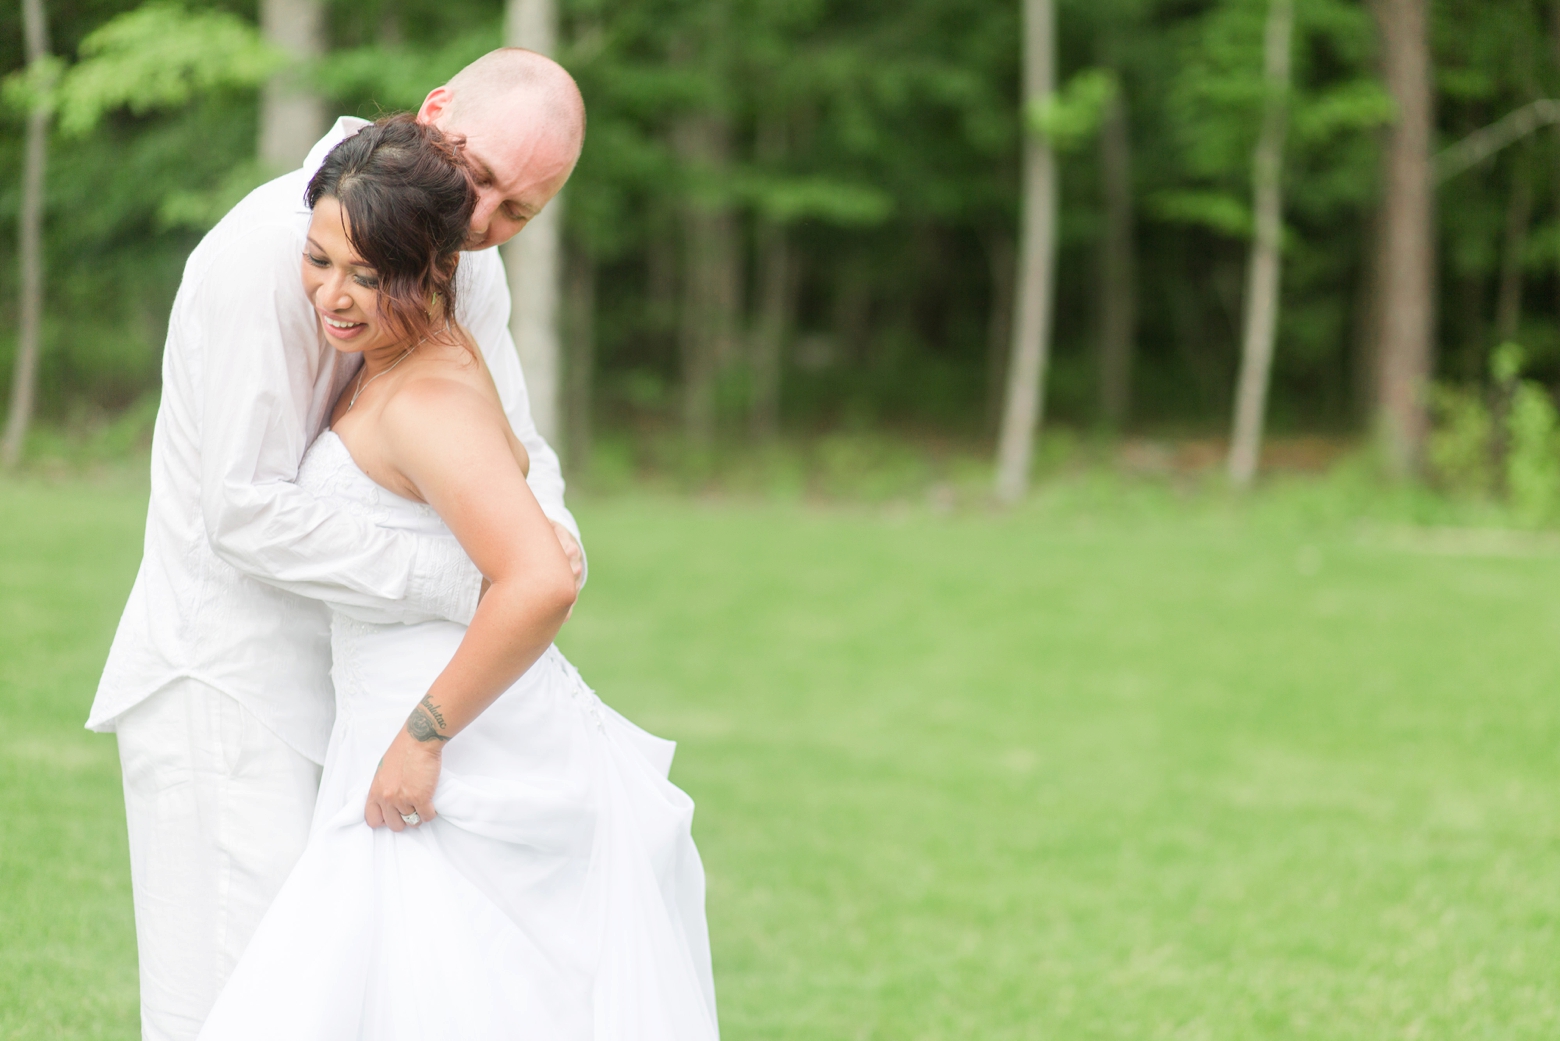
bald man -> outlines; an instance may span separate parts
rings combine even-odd
[[[303,201],[305,186],[332,147],[367,123],[344,117],[312,150],[301,168],[257,188],[206,235],[188,260],[172,312],[163,363],[163,393],[153,439],[151,497],[142,559],[87,725],[117,734],[124,783],[140,966],[143,1037],[149,1041],[192,1040],[257,925],[305,844],[334,713],[328,602],[374,622],[471,621],[483,578],[453,541],[380,528],[369,518],[328,509],[294,484],[300,461],[359,363],[326,345],[298,274],[310,215]],[[505,48],[483,57],[427,96],[417,117],[459,138],[477,176],[479,196],[460,268],[459,320],[484,351],[510,422],[531,457],[529,482],[583,582],[584,562],[556,455],[536,431],[509,328],[510,298],[496,247],[523,229],[561,189],[580,155],[585,109],[573,81],[559,65],[531,52]]]

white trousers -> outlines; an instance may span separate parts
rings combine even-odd
[[[262,917],[306,844],[321,768],[285,744],[234,699],[197,680],[176,681],[123,715],[116,726],[123,775],[139,957],[143,1041],[192,1041]]]

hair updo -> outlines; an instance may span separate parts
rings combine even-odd
[[[378,315],[394,332],[417,341],[434,332],[434,317],[429,313],[436,293],[446,316],[453,316],[456,299],[455,275],[459,252],[467,239],[477,197],[469,168],[457,149],[459,143],[432,126],[419,124],[409,113],[384,117],[333,147],[307,186],[305,200],[312,210],[321,197],[335,197],[345,214],[349,241],[378,277]]]

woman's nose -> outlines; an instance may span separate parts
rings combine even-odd
[[[346,290],[345,279],[338,277],[332,277],[322,284],[318,302],[320,308],[328,310],[345,310],[352,306],[352,298]]]

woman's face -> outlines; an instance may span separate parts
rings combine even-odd
[[[377,315],[378,279],[376,272],[358,257],[348,237],[345,214],[337,199],[326,196],[319,199],[314,207],[301,267],[303,286],[317,313],[324,333],[338,351],[361,352],[392,344],[395,338]]]

